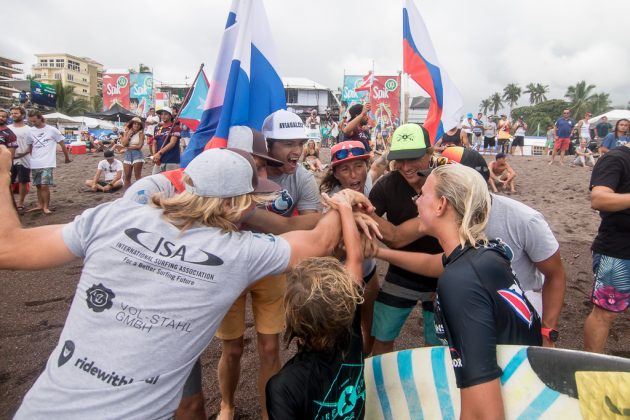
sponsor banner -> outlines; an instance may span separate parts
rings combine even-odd
[[[135,73],[130,75],[130,111],[135,113],[140,116],[145,117],[148,111],[153,105],[153,80],[152,73]]]
[[[363,80],[363,76],[359,75],[344,75],[344,80],[341,98],[341,101],[347,104],[347,107],[349,107],[356,103],[361,103],[365,102],[367,97],[368,93],[367,91],[362,91],[356,92],[354,89],[360,86]]]
[[[31,101],[34,103],[50,107],[56,107],[56,91],[55,86],[31,80],[30,83],[31,97]]]
[[[103,109],[108,110],[115,104],[117,103],[125,109],[130,109],[130,82],[128,73],[122,74],[109,74],[107,73],[103,75]]]
[[[370,91],[370,100],[371,108],[370,117],[374,126],[376,127],[377,131],[391,131],[400,125],[400,78],[397,74],[396,76],[375,76],[373,85]]]

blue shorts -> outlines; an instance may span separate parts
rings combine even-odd
[[[593,268],[595,276],[595,280],[591,299],[592,303],[601,308],[611,312],[619,313],[625,311],[630,305],[630,260],[626,259],[621,259],[595,253],[593,253]]]
[[[41,168],[39,169],[31,169],[32,182],[34,186],[43,185],[54,185],[53,174],[53,168]]]
[[[409,315],[413,311],[414,306],[402,308],[391,306],[375,300],[372,329],[371,334],[378,340],[382,342],[394,341],[399,336],[401,329]],[[436,346],[441,345],[435,331],[434,320],[434,312],[423,309],[423,325],[425,346]]]
[[[124,155],[124,159],[123,163],[125,164],[132,165],[136,163],[144,163],[144,158],[143,154],[141,150],[126,150]]]

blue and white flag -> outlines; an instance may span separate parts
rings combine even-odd
[[[278,68],[274,45],[267,17],[261,0],[233,0],[219,51],[200,123],[183,156],[181,164],[183,168],[197,155],[207,147],[226,147],[229,128],[234,125],[245,125],[260,131],[264,119],[274,111],[286,108],[285,93]]]

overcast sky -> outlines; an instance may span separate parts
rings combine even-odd
[[[568,86],[582,80],[596,85],[596,92],[609,92],[614,105],[625,105],[630,99],[630,41],[629,34],[630,0],[532,0],[526,1],[502,0],[414,0],[427,25],[440,61],[464,97],[466,111],[476,111],[481,100],[512,82],[525,86],[529,82],[548,84],[551,90],[550,98],[562,98]],[[231,0],[191,0],[165,1],[109,0],[102,2],[71,0],[27,0],[4,4],[0,54],[23,62],[27,74],[35,60],[34,53],[66,52],[74,55],[91,57],[108,68],[135,68],[140,62],[153,68],[156,80],[168,83],[183,83],[194,76],[200,63],[204,62],[210,78]],[[342,85],[343,74],[366,74],[374,59],[376,74],[393,74],[402,69],[402,1],[386,0],[263,0],[276,43],[281,75],[307,77],[334,89]],[[524,96],[518,104],[526,105],[529,99]],[[411,94],[421,94],[417,87]]]

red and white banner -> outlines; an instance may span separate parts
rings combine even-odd
[[[109,74],[107,73],[103,75],[103,110],[109,110],[113,105],[117,103],[124,108],[130,110],[130,81],[129,74]]]
[[[374,76],[370,92],[371,117],[374,121],[374,124],[382,130],[394,130],[400,123],[400,76]]]

